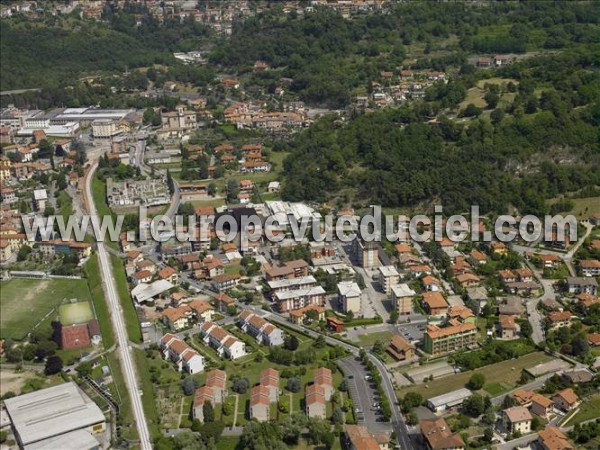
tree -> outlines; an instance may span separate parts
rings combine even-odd
[[[92,365],[91,361],[85,361],[81,363],[75,369],[79,376],[79,377],[83,378],[89,376],[91,376],[90,375],[92,371]]]
[[[173,195],[175,188],[174,182],[171,174],[169,170],[167,168],[166,176],[166,180],[167,186],[171,195]]]
[[[484,95],[484,100],[486,101],[488,110],[489,109],[493,109],[497,106],[500,99],[500,97],[498,93],[490,90]]]
[[[484,411],[484,402],[482,396],[478,394],[474,394],[468,398],[463,401],[463,408],[466,414],[472,417],[477,417],[481,415]]]
[[[296,377],[289,378],[287,382],[287,386],[286,386],[288,390],[289,391],[293,393],[299,393],[302,387],[301,381],[299,377],[295,376]]]
[[[46,361],[44,372],[47,375],[52,375],[61,372],[63,368],[63,361],[60,357],[56,355],[51,355],[53,356],[48,357]]]
[[[317,348],[323,348],[326,346],[326,342],[324,337],[323,335],[319,335],[316,340],[314,344],[314,347]]]
[[[392,324],[396,324],[398,320],[399,316],[399,312],[395,309],[390,313],[389,323]]]
[[[499,108],[495,108],[490,114],[491,123],[496,124],[500,123],[503,119],[505,115],[504,111]]]
[[[332,416],[332,420],[334,424],[343,424],[344,418],[343,412],[342,411],[340,407],[336,406],[335,406],[333,410]]]
[[[27,245],[23,245],[18,251],[17,256],[17,261],[22,261],[26,260],[31,253],[32,252],[32,248],[31,247]]]
[[[233,381],[232,386],[232,390],[237,393],[240,394],[244,394],[248,389],[250,385],[249,380],[245,377],[236,377]]]
[[[484,441],[489,443],[492,442],[494,434],[493,429],[488,427],[487,426],[484,430]]]
[[[374,354],[379,355],[383,355],[385,350],[385,348],[383,342],[380,340],[376,340],[374,343],[372,350]]]
[[[531,337],[533,330],[531,323],[528,320],[524,320],[520,325],[520,332],[521,336],[527,339]]]
[[[294,351],[299,347],[299,342],[298,338],[294,335],[287,335],[284,341],[284,347],[289,350]]]
[[[8,347],[5,352],[6,358],[9,363],[21,363],[23,360],[23,351],[18,347]]]
[[[181,386],[183,391],[186,396],[190,396],[194,394],[195,390],[198,386],[199,385],[197,381],[192,377],[188,376],[181,381]]]
[[[204,403],[202,408],[204,421],[205,423],[209,423],[214,422],[215,418],[214,409],[212,404],[210,401],[206,400]]]
[[[330,423],[326,420],[315,418],[311,418],[308,422],[309,439],[312,444],[316,445],[324,443],[325,435],[330,433]]]
[[[481,373],[474,373],[470,378],[467,384],[467,387],[472,390],[478,390],[482,389],[485,383],[485,376]]]
[[[510,395],[506,395],[503,400],[502,403],[502,409],[507,409],[511,407],[515,406],[515,402],[513,397]]]
[[[408,392],[404,397],[401,402],[403,411],[407,412],[418,406],[422,404],[423,400],[422,395],[416,392]]]

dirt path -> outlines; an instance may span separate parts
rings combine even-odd
[[[234,414],[233,423],[232,427],[235,427],[237,422],[238,408],[239,399],[239,395],[237,393],[235,396],[235,401]]]
[[[24,371],[17,373],[11,370],[0,370],[0,395],[3,395],[7,392],[13,392],[19,394],[23,386],[27,381],[31,379],[36,378],[37,374],[32,371]]]

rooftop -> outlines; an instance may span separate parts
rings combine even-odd
[[[105,421],[104,415],[98,406],[81,391],[73,381],[5,400],[5,405],[21,442],[25,445],[67,433],[74,430],[100,423]]]

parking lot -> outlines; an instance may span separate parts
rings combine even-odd
[[[370,377],[361,362],[357,357],[351,356],[338,361],[340,367],[344,374],[346,383],[348,387],[348,392],[353,402],[355,415],[357,423],[365,425],[372,432],[376,433],[389,431],[391,427],[390,423],[385,421],[379,409],[379,399],[375,390],[375,385],[369,381]]]

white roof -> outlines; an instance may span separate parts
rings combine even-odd
[[[47,191],[44,189],[37,189],[39,190],[34,190],[34,197],[36,201],[43,200],[47,200]]]
[[[83,430],[77,430],[72,432],[68,433],[31,444],[24,447],[24,450],[54,450],[58,449],[65,450],[92,450],[100,447],[99,443],[90,432]]]
[[[383,266],[379,267],[379,270],[382,276],[385,277],[399,276],[399,274],[395,266],[391,265],[386,265],[388,266]]]
[[[416,296],[416,292],[409,287],[408,284],[404,283],[403,284],[395,285],[391,287],[391,289],[396,298],[408,297]]]
[[[295,298],[306,296],[323,295],[326,293],[322,286],[315,286],[310,288],[293,290],[275,293],[275,297],[278,301],[282,301]]]
[[[361,295],[361,290],[357,283],[350,281],[345,281],[337,283],[337,288],[340,295],[344,297],[357,297]]]
[[[99,408],[73,381],[5,400],[5,405],[13,423],[15,429],[22,443],[26,445],[60,435],[96,424],[104,422],[106,418]]]
[[[275,280],[268,282],[268,286],[272,289],[278,289],[287,287],[292,288],[295,286],[303,285],[312,283],[314,284],[318,281],[312,276],[304,276],[306,277],[301,277],[289,279]]]
[[[139,304],[140,303],[147,301],[156,296],[174,287],[169,281],[160,279],[150,284],[145,283],[141,283],[132,289],[131,294]]]
[[[461,401],[472,396],[472,392],[468,389],[464,388],[460,388],[460,389],[443,394],[429,399],[428,402],[435,408],[437,408],[446,405],[452,405],[456,404]]]
[[[279,188],[280,186],[280,182],[276,181],[273,181],[269,183],[268,186],[269,189]]]

